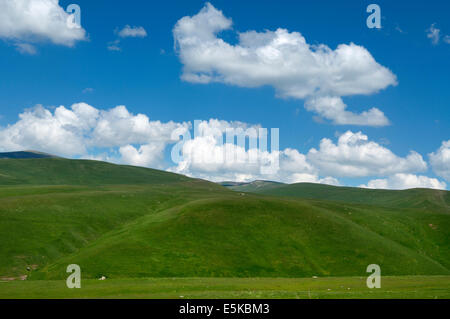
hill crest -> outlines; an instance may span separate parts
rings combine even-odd
[[[57,158],[57,156],[46,153],[30,150],[24,150],[26,151],[5,152],[0,152],[0,159],[30,159],[35,158],[33,159],[40,158]]]

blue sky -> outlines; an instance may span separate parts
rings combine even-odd
[[[180,123],[216,119],[230,123],[234,121],[280,130],[280,150],[293,149],[306,156],[305,161],[313,167],[306,170],[302,167],[285,171],[279,179],[287,182],[304,181],[302,177],[314,175],[317,182],[326,182],[325,177],[334,178],[339,184],[357,186],[375,180],[374,187],[401,188],[449,184],[448,147],[442,144],[449,140],[450,98],[449,81],[450,59],[450,45],[446,36],[450,34],[450,3],[445,1],[375,1],[381,7],[382,29],[369,29],[366,25],[366,6],[374,1],[211,1],[211,5],[232,21],[232,27],[216,35],[231,46],[239,45],[238,32],[255,31],[259,33],[280,28],[300,33],[310,45],[326,44],[333,51],[340,45],[353,43],[367,50],[376,62],[396,76],[397,85],[382,84],[367,94],[335,95],[345,103],[348,111],[359,114],[374,107],[380,110],[390,125],[338,124],[305,108],[304,104],[310,97],[281,96],[277,81],[259,86],[222,81],[199,83],[182,79],[183,66],[194,65],[194,61],[183,60],[182,54],[190,52],[174,48],[174,27],[181,18],[196,16],[205,5],[205,1],[94,1],[58,1],[62,9],[75,2],[81,9],[81,25],[85,32],[84,39],[72,39],[73,43],[55,43],[51,23],[46,31],[36,36],[32,30],[1,31],[6,25],[0,25],[0,150],[9,151],[14,147],[33,148],[75,158],[94,158],[167,169],[214,180],[224,178],[243,180],[265,177],[257,174],[236,174],[230,166],[207,170],[176,170],[169,155],[172,143],[166,141],[154,148],[154,152],[162,152],[162,158],[136,161],[117,150],[125,146],[105,143],[85,145],[84,151],[65,152],[51,145],[51,137],[47,144],[26,139],[12,140],[14,135],[5,131],[21,122],[19,115],[38,105],[52,112],[62,104],[68,109],[75,103],[83,102],[99,110],[108,110],[123,104],[131,115],[144,114],[152,121]],[[422,156],[426,169],[420,163],[406,164],[407,168],[385,169],[361,158],[354,160],[343,155],[334,159],[337,163],[326,164],[327,154],[324,148],[321,158],[307,157],[312,148],[319,150],[321,140],[327,138],[338,147],[338,137],[349,131],[356,135],[359,131],[382,152],[387,149],[395,156],[387,166],[415,151]],[[145,28],[147,37],[120,37],[118,32],[126,26]],[[144,143],[140,140],[127,140],[126,144],[138,150]],[[120,51],[108,50],[108,45],[119,39]],[[22,44],[32,45],[32,52],[19,52]],[[427,35],[431,30],[439,30],[438,41]],[[349,152],[361,152],[362,148],[350,148]],[[287,178],[295,173],[299,177],[295,180]],[[346,172],[347,165],[353,166],[350,173]],[[23,129],[17,125],[15,135]],[[353,173],[359,169],[367,173]],[[41,134],[52,134],[51,129]],[[224,67],[219,60],[217,68]],[[70,147],[71,140],[65,142]]]

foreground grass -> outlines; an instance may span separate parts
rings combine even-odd
[[[391,276],[383,277],[380,289],[367,289],[365,277],[294,278],[156,278],[134,279],[82,280],[82,289],[68,289],[63,280],[53,281],[22,281],[0,282],[0,299],[37,298],[52,299],[75,298],[113,298],[124,299],[128,298],[169,299],[195,299],[199,298],[208,299],[233,298],[252,299],[266,298],[273,299],[281,298],[290,299],[325,299],[330,298],[347,299],[378,298],[435,299],[450,298],[450,276]]]

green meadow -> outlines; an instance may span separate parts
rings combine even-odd
[[[0,299],[7,298],[19,298],[26,299],[41,298],[50,299],[73,298],[146,299],[258,299],[364,299],[370,298],[383,299],[391,298],[400,299],[446,299],[450,298],[449,284],[450,276],[390,276],[382,278],[381,289],[368,289],[365,284],[366,277],[292,278],[151,278],[129,279],[115,279],[102,281],[90,279],[82,280],[81,289],[68,289],[64,281],[46,280],[0,282]]]
[[[229,188],[214,183],[156,170],[91,161],[54,158],[33,159],[0,159],[0,298],[450,298],[450,192],[424,189],[402,191],[370,190],[311,184],[297,184],[289,185],[274,183],[241,189],[237,185]],[[368,264],[380,264],[382,275],[382,289],[368,289],[365,284]],[[65,285],[68,264],[79,264],[82,272],[82,289],[68,289]]]

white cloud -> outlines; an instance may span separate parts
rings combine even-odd
[[[269,180],[290,183],[306,182],[339,185],[338,179],[331,177],[320,178],[315,169],[304,160],[304,156],[295,150],[303,158],[296,158],[292,151],[288,149],[280,152],[261,152],[256,149],[244,149],[235,145],[228,144],[222,145],[218,145],[211,139],[201,138],[197,138],[186,143],[183,149],[184,153],[188,155],[186,160],[181,162],[176,166],[168,170],[189,176],[197,177],[214,181],[232,181],[247,182],[255,180]],[[266,165],[274,160],[279,155],[280,165],[278,170],[268,174],[261,172],[261,165]],[[237,155],[237,160],[233,162],[222,160],[226,154],[234,151]],[[257,162],[253,162],[249,159],[253,156],[259,160]],[[202,160],[198,160],[199,156],[203,156]]]
[[[444,42],[448,44],[450,44],[450,36],[448,35],[447,34],[444,38]]]
[[[294,173],[291,177],[286,180],[286,182],[291,183],[315,183],[326,184],[330,185],[339,186],[340,184],[338,180],[336,178],[332,177],[319,178],[317,175],[304,173]]]
[[[61,106],[57,107],[53,112],[41,106],[37,106],[20,114],[17,122],[4,128],[0,128],[0,151],[12,151],[30,149],[42,151],[64,156],[80,156],[85,158],[91,156],[89,152],[94,148],[119,148],[122,158],[118,160],[124,163],[145,166],[154,165],[162,158],[164,147],[168,144],[177,141],[172,139],[171,134],[176,128],[182,132],[188,129],[188,123],[183,123],[152,121],[144,114],[135,115],[128,112],[125,106],[119,106],[106,110],[99,110],[85,103],[77,103],[68,108]],[[133,143],[142,145],[139,149],[133,152]]]
[[[427,164],[419,153],[412,151],[405,157],[398,156],[384,146],[369,140],[367,136],[360,132],[355,132],[348,131],[340,136],[336,144],[331,140],[326,138],[322,139],[318,149],[312,147],[306,155],[295,149],[289,148],[277,151],[263,152],[247,144],[245,147],[223,143],[222,135],[225,131],[226,127],[231,126],[228,122],[212,122],[202,121],[203,129],[208,135],[196,137],[185,142],[182,149],[185,157],[177,166],[171,168],[171,170],[185,175],[194,176],[216,181],[227,180],[248,181],[258,179],[272,180],[290,183],[303,182],[323,183],[335,185],[340,185],[336,177],[358,178],[375,176],[379,177],[386,176],[410,176],[405,174],[426,171]],[[260,170],[261,166],[273,162],[275,157],[279,157],[279,169],[274,173],[262,174]],[[225,160],[228,153],[237,154],[234,161]],[[218,128],[218,134],[213,134],[215,128]],[[257,161],[251,161],[252,155]],[[424,178],[418,179],[424,184]],[[245,128],[253,127],[246,124]],[[220,135],[219,139],[215,138]]]
[[[400,190],[402,189],[421,188],[446,189],[446,182],[441,182],[435,178],[431,178],[424,176],[419,176],[411,174],[402,174],[398,173],[386,179],[377,179],[369,181],[367,185],[359,185],[364,188],[381,189],[396,189]]]
[[[81,26],[73,25],[73,15],[66,13],[64,9],[59,6],[58,0],[2,0],[0,3],[0,38],[16,42],[19,50],[21,49],[28,54],[31,48],[25,49],[21,44],[30,42],[49,41],[55,44],[73,47],[77,41],[86,40],[86,32]]]
[[[443,141],[441,147],[435,152],[429,154],[430,163],[434,172],[439,176],[445,179],[450,182],[450,140],[446,141]]]
[[[120,37],[112,41],[108,42],[107,47],[108,50],[113,51],[122,51],[122,49],[120,45],[121,40],[119,38],[129,38],[129,37],[134,38],[143,38],[147,36],[147,34],[146,30],[142,27],[132,27],[128,25],[121,29],[122,30],[117,29],[113,32]]]
[[[122,50],[120,46],[119,48],[120,40],[118,39],[110,42],[108,42],[107,49],[111,51],[120,51]]]
[[[162,168],[163,156],[163,152],[166,146],[165,142],[153,142],[155,143],[141,145],[138,149],[131,145],[128,145],[120,147],[119,151],[122,157],[123,162],[131,165],[149,167],[158,168]]]
[[[231,180],[236,181],[271,180],[291,183],[302,182],[324,183],[338,185],[337,179],[330,177],[320,178],[316,169],[307,161],[305,156],[294,149],[288,148],[282,151],[274,150],[270,151],[259,149],[248,140],[247,146],[224,142],[223,135],[230,129],[246,131],[251,138],[256,138],[259,125],[251,125],[240,122],[229,122],[212,119],[208,121],[201,121],[198,127],[198,131],[194,138],[186,140],[182,147],[183,160],[169,170],[171,171],[215,181]],[[261,171],[261,166],[269,167],[277,162],[279,158],[279,169],[267,172]]]
[[[33,55],[37,53],[36,47],[32,45],[27,43],[16,43],[16,48],[20,53],[25,54]]]
[[[329,175],[343,177],[385,176],[397,173],[406,173],[424,171],[427,169],[427,165],[420,154],[411,150],[408,156],[403,158],[396,155],[386,148],[373,141],[369,141],[367,136],[360,132],[355,133],[348,131],[339,137],[337,144],[334,144],[330,139],[326,138],[321,140],[319,149],[312,148],[307,155],[308,161],[317,168],[322,175]]]
[[[123,38],[130,37],[146,37],[147,35],[147,33],[145,29],[141,26],[138,27],[136,26],[131,27],[130,25],[127,25],[119,31],[117,32],[118,36]]]
[[[116,157],[105,152],[98,154],[87,154],[80,157],[80,159],[93,160],[97,161],[101,161],[113,163],[120,164],[121,162],[120,158]]]
[[[261,126],[240,122],[211,119],[207,121],[201,121],[194,126],[194,139],[182,138],[185,142],[181,148],[185,157],[167,170],[194,177],[217,181],[231,180],[235,181],[272,180],[290,183],[307,182],[339,185],[338,177],[361,177],[372,176],[386,179],[374,179],[368,183],[366,187],[393,188],[424,187],[445,188],[445,184],[435,179],[410,174],[416,172],[426,170],[427,165],[418,153],[412,151],[407,157],[399,157],[383,146],[369,140],[365,134],[348,131],[340,136],[336,144],[329,139],[323,138],[318,149],[312,148],[306,155],[293,148],[278,149],[268,140],[268,150],[261,149],[261,144],[254,144]],[[162,122],[149,119],[146,114],[131,114],[124,105],[104,110],[98,109],[85,103],[77,103],[68,108],[61,106],[51,110],[39,105],[20,114],[17,122],[5,127],[0,127],[0,151],[14,151],[31,149],[69,157],[77,157],[163,169],[167,168],[164,156],[165,150],[179,141],[179,135],[186,137],[191,135],[191,123]],[[441,148],[429,157],[435,171],[443,176],[448,176],[448,156],[450,141],[443,143]],[[223,137],[231,130],[236,134],[240,131],[247,135],[245,146]],[[261,167],[268,167],[279,162],[278,170],[262,172]],[[235,155],[230,159],[229,154]]]
[[[440,37],[440,29],[438,29],[435,27],[435,23],[434,23],[426,30],[427,38],[431,39],[431,41],[433,45],[437,45],[439,43]]]
[[[241,180],[245,176],[252,176],[259,173],[259,163],[255,161],[250,162],[250,156],[260,156],[271,157],[268,153],[263,154],[254,148],[247,150],[243,147],[233,144],[224,144],[223,135],[227,129],[240,129],[245,130],[250,129],[249,132],[254,132],[259,126],[253,126],[240,122],[230,122],[213,119],[207,121],[200,121],[194,129],[196,130],[194,138],[189,137],[182,146],[181,153],[183,157],[176,167],[171,168],[172,171],[192,176],[199,176],[210,179],[215,180],[221,179],[225,176],[233,176],[233,179]],[[226,153],[236,156],[232,159],[226,158]],[[256,136],[250,133],[250,136]]]
[[[346,110],[347,106],[340,97],[336,97],[322,96],[323,97],[311,98],[305,104],[306,110],[314,111],[324,118],[331,120],[336,124],[345,125],[355,125],[378,126],[384,126],[389,124],[389,121],[386,117],[383,112],[376,108],[372,108],[368,111],[365,111],[360,114],[353,113]]]
[[[65,126],[67,121],[64,118],[64,109],[59,108],[55,110],[55,115],[48,110],[41,106],[37,106],[32,109],[25,112],[19,115],[19,121],[12,125],[0,130],[0,149],[3,151],[14,151],[27,149],[31,149],[64,155],[69,155],[82,154],[86,152],[85,144],[81,136],[69,126]],[[76,123],[76,116],[74,115],[72,120]]]
[[[171,135],[172,131],[178,128],[187,129],[188,125],[185,123],[176,123],[171,121],[166,123],[158,121],[150,121],[146,114],[141,114],[134,115],[128,112],[125,106],[118,106],[114,108],[106,111],[100,111],[98,116],[90,132],[90,143],[98,147],[108,147],[121,146],[129,144],[145,144],[150,141],[157,142],[162,142],[166,143],[172,140]]]
[[[208,2],[200,12],[192,17],[184,17],[178,21],[173,30],[181,61],[184,65],[182,79],[189,82],[200,83],[220,82],[245,87],[258,87],[268,85],[275,88],[279,96],[310,100],[308,109],[315,111],[339,124],[386,125],[387,120],[382,112],[375,108],[358,115],[345,110],[345,105],[341,100],[339,105],[326,105],[325,102],[340,100],[340,97],[358,94],[371,94],[397,83],[395,75],[388,69],[380,65],[364,47],[353,44],[340,44],[334,51],[325,45],[310,45],[300,33],[280,28],[275,31],[258,32],[254,31],[239,33],[239,43],[235,45],[230,44],[218,37],[218,33],[231,28],[232,22]],[[314,106],[317,97],[325,97],[330,100],[321,99],[320,112],[318,106]]]

